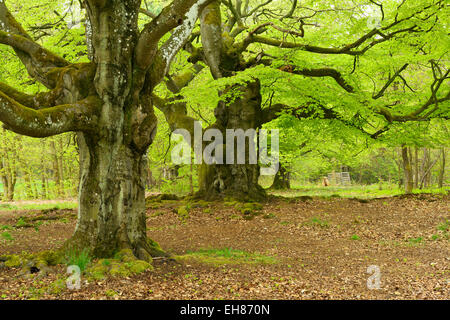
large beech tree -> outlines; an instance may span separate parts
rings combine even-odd
[[[215,0],[204,9],[200,18],[200,31],[193,34],[184,48],[190,55],[188,61],[194,65],[191,71],[171,75],[166,81],[167,87],[174,95],[167,99],[154,98],[156,105],[165,115],[172,129],[187,129],[193,137],[194,121],[200,120],[188,115],[185,100],[180,93],[181,89],[189,84],[206,64],[214,79],[231,78],[220,95],[227,95],[232,90],[239,91],[238,97],[228,100],[223,98],[214,110],[215,123],[208,127],[219,129],[225,134],[226,129],[256,129],[286,113],[301,119],[311,118],[336,119],[348,126],[355,127],[371,138],[376,138],[386,132],[392,124],[410,121],[427,121],[434,117],[448,117],[442,104],[450,99],[450,93],[444,84],[449,78],[449,70],[445,63],[445,53],[441,56],[442,60],[434,60],[435,50],[426,48],[429,35],[442,26],[439,11],[445,9],[444,1],[422,1],[414,6],[408,1],[394,2],[384,5],[374,1],[347,2],[340,0],[339,6],[315,5],[314,1],[247,1]],[[199,196],[208,199],[227,196],[242,199],[259,200],[265,198],[265,192],[258,184],[259,164],[207,164],[203,163],[199,172]],[[276,71],[311,79],[322,79],[322,92],[318,88],[297,100],[304,100],[302,104],[271,103],[268,108],[263,108],[261,84],[256,71],[255,77],[244,84],[238,79],[234,85],[232,78],[245,71],[249,72],[257,66],[265,66],[273,71],[273,78],[277,77]],[[391,65],[391,56],[408,56],[409,62],[391,68],[390,74],[373,74],[371,80],[376,88],[369,96],[362,85],[357,84],[358,78],[365,72],[364,66],[358,62],[369,52],[384,45],[382,54],[386,65]],[[341,12],[348,12],[348,17],[362,16],[376,12],[380,19],[372,26],[369,20],[351,35],[335,34],[336,39],[345,39],[339,44],[327,45],[330,40],[326,31],[322,33],[321,22],[330,22],[333,16],[338,21],[342,19]],[[402,80],[405,88],[412,90],[407,81],[416,81],[415,76],[428,73],[423,79],[429,82],[419,95],[412,97],[408,94],[392,96]],[[336,107],[343,95],[360,108],[363,112]],[[307,66],[296,63],[295,56],[299,53],[309,54],[311,61]],[[319,96],[327,91],[341,92],[332,97],[337,101],[327,101]],[[340,56],[347,64],[329,60],[329,56]],[[427,67],[423,69],[423,59],[428,56],[430,60]],[[351,27],[350,21],[340,21],[341,25]],[[399,46],[398,52],[393,52],[388,46]],[[372,119],[363,118],[360,113],[367,115]],[[200,37],[201,46],[194,41]],[[328,14],[325,20],[319,16]],[[335,84],[330,86],[329,78]]]
[[[49,91],[32,96],[20,92],[4,83],[0,83],[0,119],[8,130],[32,137],[47,137],[67,132],[76,132],[80,153],[80,175],[78,220],[75,233],[69,243],[77,246],[90,248],[95,256],[109,256],[121,249],[131,249],[136,257],[148,261],[154,250],[146,236],[145,193],[146,153],[156,133],[157,121],[153,111],[152,90],[162,81],[170,66],[172,59],[188,38],[203,7],[208,0],[175,0],[166,7],[141,30],[138,26],[138,16],[141,6],[141,0],[91,0],[81,1],[87,12],[86,25],[87,42],[91,63],[74,64],[45,49],[33,39],[9,11],[4,1],[0,0],[0,43],[12,47],[26,68],[30,76],[47,87]]]

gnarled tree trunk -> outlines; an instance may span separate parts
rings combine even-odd
[[[260,127],[261,104],[260,86],[258,81],[254,81],[240,87],[241,93],[232,103],[225,103],[221,102],[215,111],[216,117],[216,123],[209,128],[217,128],[221,131],[224,138],[224,151],[223,164],[202,164],[199,173],[199,189],[198,196],[209,199],[228,197],[244,200],[261,200],[265,198],[266,194],[264,189],[259,185],[260,167],[257,162],[257,151],[255,141],[250,141],[257,137],[250,133],[255,132]],[[234,138],[232,147],[227,145],[227,130],[232,130],[238,134],[237,130],[242,130],[245,136],[246,131],[249,135],[245,137],[244,144],[239,148],[238,138]],[[231,147],[234,151],[234,158],[231,165],[227,160],[227,150],[231,150]],[[239,163],[237,154],[245,152],[244,163]],[[251,161],[251,151],[253,154],[253,161]]]
[[[121,141],[113,145],[103,143],[94,137],[89,137],[79,134],[78,141],[80,148],[81,165],[80,169],[79,214],[74,240],[79,241],[85,246],[92,248],[96,256],[110,256],[119,249],[132,249],[137,257],[148,261],[149,249],[147,245],[145,206],[145,175],[147,166],[145,156],[142,152],[137,152]]]

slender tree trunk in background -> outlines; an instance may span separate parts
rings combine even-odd
[[[9,176],[7,179],[7,185],[5,190],[6,194],[6,200],[11,202],[12,201],[14,200],[15,190],[15,183],[13,182],[11,182],[11,178]]]
[[[24,180],[26,193],[26,197],[30,199],[35,199],[36,197],[36,196],[33,189],[33,183],[32,179],[31,174],[28,167],[26,167],[25,169],[24,167],[24,172],[23,176]]]
[[[2,199],[6,200],[7,198],[7,193],[8,183],[6,174],[5,169],[3,164],[3,160],[4,159],[0,158],[0,176],[3,188],[2,197]]]
[[[428,159],[427,167],[426,168],[421,181],[421,190],[424,185],[424,182],[426,187],[430,187],[431,185],[431,172],[433,168],[440,159],[441,155],[441,151],[439,151],[439,153],[435,161],[431,162],[431,152],[429,152],[427,157]]]
[[[45,186],[47,193],[47,197],[49,197],[49,189],[50,191],[49,184],[49,180],[47,176],[46,177],[45,182]]]
[[[442,148],[441,151],[442,152],[441,159],[440,170],[438,180],[438,186],[439,188],[443,188],[444,182],[445,173],[446,159],[446,152],[445,148]]]
[[[41,198],[43,199],[47,199],[47,195],[46,182],[46,176],[44,171],[42,171],[41,176]]]
[[[426,187],[428,187],[428,188],[432,186],[432,169],[438,160],[439,158],[439,154],[437,158],[434,162],[432,162],[431,155],[431,149],[428,149],[428,160],[429,168],[426,175]]]
[[[3,199],[7,201],[12,201],[14,200],[16,181],[17,183],[17,165],[15,155],[15,151],[11,156],[7,151],[3,158],[0,158],[0,170],[3,186],[4,192]]]
[[[402,153],[401,148],[396,148],[393,157],[395,162],[397,166],[398,183],[398,187],[401,188],[404,186],[404,182],[403,166]]]
[[[194,186],[193,179],[194,171],[194,167],[192,162],[191,160],[190,169],[190,194],[193,195],[194,193]]]
[[[59,170],[58,168],[59,174],[60,188],[59,192],[59,196],[63,198],[65,197],[65,193],[64,176],[64,158],[64,149],[62,137],[58,137],[58,164]]]
[[[363,178],[363,166],[361,166],[359,172],[359,178],[358,180],[360,185],[362,184]]]
[[[420,172],[421,170],[420,184],[419,188],[422,189],[423,189],[425,180],[426,180],[426,174],[429,160],[428,159],[428,155],[427,148],[423,148],[423,155],[421,167]]]
[[[403,162],[404,178],[405,193],[408,194],[412,193],[414,184],[413,179],[413,175],[411,163],[408,153],[408,147],[404,146],[402,146],[402,158]]]
[[[46,199],[47,198],[46,179],[46,165],[44,155],[41,155],[40,158],[40,162],[41,182],[41,191],[40,196],[42,199]],[[41,140],[40,143],[42,150],[45,150],[45,141]]]
[[[414,175],[414,188],[418,188],[419,186],[419,165],[418,152],[418,148],[416,145],[414,148],[414,168],[415,166]]]
[[[56,194],[57,197],[60,197],[62,194],[62,187],[60,167],[60,162],[58,158],[58,153],[55,142],[54,140],[51,140],[50,145],[52,153],[52,160],[53,176],[55,184]]]

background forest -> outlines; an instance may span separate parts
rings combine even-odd
[[[286,113],[275,120],[264,125],[265,128],[281,129],[281,169],[274,188],[298,188],[323,185],[323,177],[334,172],[350,172],[351,185],[369,186],[374,185],[373,189],[388,189],[392,192],[401,192],[404,188],[406,173],[412,176],[414,190],[448,187],[448,150],[450,142],[449,121],[444,118],[392,124],[389,130],[374,139],[356,128],[345,119],[322,119],[315,117],[299,120]],[[78,153],[74,133],[43,139],[29,138],[1,129],[0,140],[0,194],[3,201],[30,199],[75,198],[78,190],[79,171]],[[84,29],[84,19],[78,1],[34,1],[10,1],[10,7],[36,40],[54,52],[73,62],[87,62]],[[157,109],[158,132],[154,143],[148,154],[149,162],[147,183],[149,191],[188,194],[198,189],[198,165],[172,165],[170,156],[175,143],[171,142],[171,131],[162,112]],[[257,67],[237,74],[232,80],[245,79],[250,72],[261,80],[263,106],[268,106],[274,100],[294,104],[302,100],[303,96],[311,94],[323,100],[335,100],[352,105],[328,80],[297,77],[277,69]],[[214,84],[208,68],[201,69],[195,77],[182,91],[187,107],[187,114],[202,121],[205,126],[214,122],[214,109],[218,101],[217,88],[221,85]],[[15,87],[26,93],[34,94],[45,90],[41,84],[30,80],[23,66],[10,48],[1,45],[0,81]],[[369,56],[354,61],[364,66],[363,71],[352,81],[362,81],[361,86],[370,92],[370,86],[380,87],[368,74],[377,74],[388,81],[399,66],[398,58],[388,61],[374,49]],[[356,4],[351,8],[345,9],[346,1],[332,1],[331,8],[344,8],[330,11],[334,13],[338,12],[342,20],[351,12],[353,18],[359,15],[361,21],[355,24],[355,28],[361,28],[378,23],[382,17],[373,2]],[[424,72],[407,81],[402,76],[395,78],[392,87],[387,90],[392,95],[400,91],[414,102],[428,77]],[[144,1],[140,18],[142,25],[152,16],[157,15],[165,5],[165,1]],[[187,52],[181,52],[176,58],[172,67],[172,75],[192,69]],[[245,18],[246,29],[269,16],[257,11],[257,2],[250,1],[248,11],[256,13]],[[317,14],[316,24],[328,23],[333,15],[310,0],[312,9],[303,9]],[[310,63],[308,53],[294,51],[284,54],[283,59],[292,59],[299,65],[307,67]],[[427,43],[441,63],[445,63],[446,41]],[[351,57],[327,57],[330,63],[345,65]],[[271,186],[274,177],[262,177],[259,182],[266,188]],[[282,48],[265,48],[264,55],[276,56]],[[331,36],[327,30],[321,35],[326,42],[340,41]],[[157,90],[162,95],[170,96],[170,92],[163,84]],[[421,61],[417,61],[415,69],[428,67]],[[347,118],[359,108],[356,103]],[[372,126],[374,121],[360,117]],[[441,109],[448,110],[448,100]],[[301,6],[308,8],[308,4],[304,1]],[[330,185],[336,185],[336,181],[330,181]],[[317,83],[326,85],[317,88]],[[271,9],[276,8],[276,0]],[[388,50],[395,49],[393,44]],[[314,28],[314,24],[305,27]]]
[[[299,120],[287,113],[264,125],[265,128],[281,129],[281,168],[273,188],[298,188],[323,185],[323,178],[333,172],[350,172],[351,185],[367,186],[376,184],[375,189],[388,189],[392,192],[401,192],[404,188],[406,174],[412,175],[414,190],[448,187],[448,150],[450,142],[449,121],[445,118],[393,124],[387,132],[373,139],[344,120],[312,118]],[[30,199],[75,198],[78,190],[79,171],[78,153],[74,133],[43,139],[27,138],[1,129],[0,140],[0,194],[3,201]],[[87,62],[83,19],[78,1],[34,1],[8,1],[17,18],[23,21],[35,39],[59,55],[74,62]],[[171,140],[171,131],[161,111],[156,110],[158,121],[158,132],[154,143],[148,154],[149,162],[147,182],[149,191],[188,194],[198,189],[198,165],[172,165],[170,155],[174,144]],[[257,68],[250,71],[258,76],[262,84],[263,105],[269,105],[274,100],[296,104],[306,94],[313,94],[323,100],[344,99],[345,104],[352,103],[325,80],[296,77],[274,68]],[[214,109],[218,101],[217,90],[208,68],[204,68],[182,91],[186,102],[188,115],[196,117],[206,125],[210,125],[214,120]],[[0,67],[0,80],[27,93],[37,93],[44,90],[43,86],[34,81],[30,81],[24,68],[10,48],[3,45],[0,49],[2,60]],[[387,59],[375,51],[372,55],[357,62],[365,66],[363,74],[378,73],[382,78],[390,80],[398,61],[382,61],[382,67],[376,59]],[[413,101],[418,97],[414,94],[422,89],[422,83],[428,80],[424,72],[422,77],[417,76],[408,82],[401,76],[394,80],[391,94],[401,91]],[[361,25],[378,23],[381,18],[373,4],[358,4],[349,11],[361,15]],[[164,5],[165,1],[144,2],[141,19],[143,25],[149,17],[158,14]],[[172,68],[174,74],[191,68],[186,53],[182,52],[177,57]],[[287,54],[298,64],[308,66],[307,53],[294,51]],[[428,43],[438,53],[434,54],[443,61],[449,46],[443,43]],[[315,23],[320,24],[331,18],[326,11],[311,3],[311,7],[321,13]],[[367,88],[378,85],[368,76],[359,75],[358,80]],[[248,25],[256,25],[260,16],[255,14],[244,19]],[[274,177],[262,177],[259,182],[266,188],[271,186]],[[327,58],[333,63],[344,64],[349,57]],[[170,96],[170,91],[161,84],[157,90],[163,95]],[[275,56],[281,48],[269,48],[264,54]],[[249,70],[237,74],[234,80],[247,77]],[[346,5],[345,1],[332,1],[335,8]],[[415,68],[425,68],[424,62],[419,61]],[[342,9],[342,20],[346,15],[347,9]],[[326,84],[317,88],[317,82]],[[331,186],[336,185],[336,181],[330,181]]]

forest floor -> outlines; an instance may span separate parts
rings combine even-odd
[[[441,194],[404,196],[367,200],[334,197],[272,198],[250,219],[239,210],[234,202],[190,204],[180,201],[149,202],[147,225],[149,236],[160,244],[162,248],[176,257],[176,261],[154,260],[154,270],[126,277],[108,277],[102,280],[88,282],[82,277],[82,288],[75,291],[64,288],[48,290],[53,282],[68,277],[65,264],[57,266],[45,277],[21,275],[21,269],[0,267],[0,299],[297,299],[450,299],[450,248],[449,244],[450,212],[450,196]],[[71,208],[50,210],[16,210],[0,211],[0,254],[34,252],[56,248],[72,235],[76,222],[76,211]],[[375,285],[376,270],[379,270],[379,289],[368,289],[368,282]],[[46,220],[35,219],[31,226],[21,227],[23,222],[46,216]],[[180,215],[181,205],[189,210]]]

